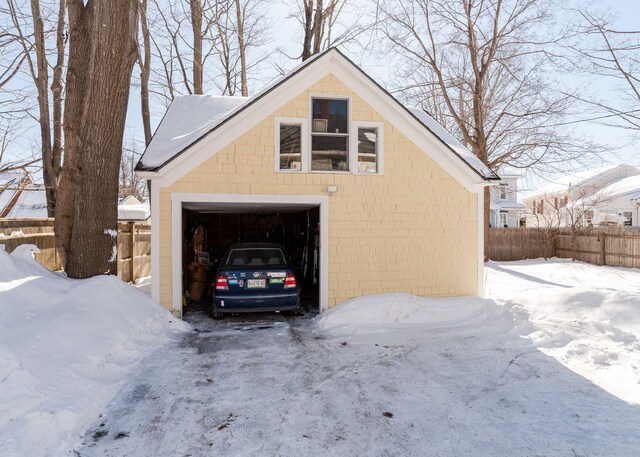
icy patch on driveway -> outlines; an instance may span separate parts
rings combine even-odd
[[[28,246],[22,246],[11,255],[0,250],[0,453],[3,457],[22,456],[61,456],[78,440],[78,433],[114,395],[139,361],[153,350],[164,345],[189,328],[151,300],[147,296],[112,276],[95,277],[87,280],[72,280],[49,271],[33,260]]]

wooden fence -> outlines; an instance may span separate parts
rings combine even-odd
[[[19,245],[28,244],[34,244],[42,251],[35,255],[36,260],[49,269],[55,271],[60,270],[62,266],[55,245],[53,226],[54,220],[50,218],[41,219],[0,219],[0,244],[4,245],[5,250],[10,253]],[[151,248],[150,225],[146,223],[122,222],[118,224],[117,246],[118,250],[118,275],[123,281],[132,282],[138,278],[150,275],[150,252]]]
[[[618,266],[634,268],[640,268],[640,229],[636,227],[598,227],[572,233],[570,229],[550,230],[535,228],[519,228],[515,229],[491,228],[489,232],[489,258],[498,261],[508,261],[546,257],[570,258],[598,265]]]

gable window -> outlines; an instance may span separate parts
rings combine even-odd
[[[378,122],[358,121],[352,121],[353,132],[357,135],[353,135],[351,146],[350,144],[351,156],[350,160],[354,165],[352,171],[356,173],[371,174],[382,174],[382,156],[383,134],[383,124]]]
[[[276,171],[302,171],[305,160],[305,147],[307,130],[305,119],[289,118],[276,118],[276,155],[275,159]]]
[[[311,147],[311,171],[350,171],[349,159],[349,108],[347,99],[312,98]]]

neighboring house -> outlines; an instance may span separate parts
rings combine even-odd
[[[19,171],[0,173],[0,218],[10,218],[14,219],[23,218],[47,218],[47,209],[46,194],[44,185],[35,183],[28,172],[19,170]]]
[[[45,185],[36,183],[28,172],[22,171],[13,172],[0,173],[0,218],[21,219],[48,218]],[[148,203],[142,203],[132,195],[121,201],[118,205],[118,220],[124,222],[132,221],[137,222],[149,221],[150,215],[150,208]]]
[[[626,164],[622,164],[604,169],[585,171],[565,176],[537,190],[525,199],[527,210],[527,226],[552,226],[565,227],[573,225],[582,226],[598,226],[607,225],[640,226],[640,169]]]
[[[424,111],[406,108],[334,47],[306,61],[252,98],[201,96],[178,96],[172,103],[137,166],[138,174],[151,181],[152,298],[181,316],[186,267],[204,252],[213,260],[233,241],[279,241],[289,250],[303,287],[313,292],[320,312],[354,296],[393,292],[439,297],[483,294],[483,188],[500,179]]]
[[[130,195],[121,200],[118,206],[118,220],[122,222],[145,222],[149,220],[150,216],[150,207],[148,203],[142,203],[134,196]]]
[[[499,185],[490,187],[490,226],[500,228],[516,228],[521,226],[521,220],[525,215],[525,205],[517,201],[518,193],[518,180],[521,178],[519,174],[506,173],[498,171],[501,180]]]

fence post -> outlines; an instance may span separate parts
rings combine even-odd
[[[132,283],[135,282],[136,277],[135,276],[135,222],[129,222],[130,236],[130,253],[131,257],[130,261],[131,265],[131,275],[130,280]]]
[[[601,237],[601,242],[600,246],[601,254],[601,265],[606,265],[606,241],[605,243],[606,238],[606,234],[602,232]]]

